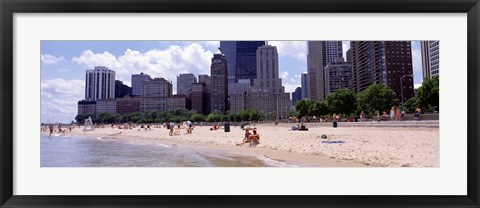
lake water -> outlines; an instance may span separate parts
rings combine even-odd
[[[276,166],[287,167],[292,165],[279,161],[273,160],[262,155],[245,155],[216,150],[189,147],[177,145],[170,145],[158,140],[140,139],[127,139],[107,137],[101,138],[93,138],[75,137],[70,135],[64,136],[50,136],[41,134],[41,167],[267,167]]]

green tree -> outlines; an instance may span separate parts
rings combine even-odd
[[[206,117],[201,114],[195,114],[191,116],[191,120],[194,122],[199,122],[204,121],[205,118]]]
[[[287,113],[287,115],[289,118],[292,117],[297,117],[298,118],[300,114],[299,113],[298,111],[294,110],[290,111]]]
[[[438,111],[439,109],[439,76],[435,76],[431,78],[427,78],[422,82],[422,86],[418,89],[418,94],[417,96],[419,100],[419,102],[417,107],[421,107],[423,111],[433,111],[435,107]]]
[[[357,106],[356,101],[356,97],[355,93],[348,89],[339,89],[341,90],[337,90],[328,96],[326,100],[327,101],[327,105],[330,110],[331,113],[340,113],[345,115],[349,115],[354,112]]]
[[[411,113],[415,112],[415,109],[420,106],[420,99],[417,97],[413,97],[409,99],[404,103],[403,108],[406,113]]]
[[[309,110],[309,100],[304,99],[297,101],[295,104],[295,109],[299,114],[300,117],[308,116]]]
[[[134,123],[137,123],[144,118],[143,114],[139,112],[136,112],[132,114],[130,118],[131,119],[130,121]]]
[[[381,112],[390,109],[394,105],[396,101],[393,90],[386,86],[379,84],[373,84],[368,87],[363,91],[357,94],[357,104],[359,111],[364,111],[369,114],[372,114],[377,111]]]

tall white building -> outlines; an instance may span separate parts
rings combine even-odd
[[[143,81],[147,81],[151,79],[150,75],[146,74],[144,74],[143,72],[139,74],[132,74],[131,78],[132,90],[132,95],[136,96],[140,96],[142,92],[142,83]]]
[[[258,48],[256,56],[257,56],[257,65],[256,63],[257,71],[257,75],[254,81],[254,86],[255,88],[274,93],[280,93],[284,92],[284,87],[283,89],[281,78],[280,80],[279,75],[278,54],[276,46],[265,45]]]
[[[116,73],[114,71],[102,66],[97,66],[93,68],[95,69],[86,70],[86,74],[85,99],[89,101],[95,101],[101,99],[115,99],[115,77]]]
[[[423,68],[423,77],[426,78],[431,78],[431,77],[439,75],[439,41],[421,41],[422,64]]]
[[[307,41],[307,69],[309,85],[308,89],[309,99],[314,100],[325,100],[325,81],[324,68],[330,63],[334,62],[336,58],[342,57],[343,53],[342,45],[342,41]]]

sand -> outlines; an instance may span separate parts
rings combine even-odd
[[[236,146],[242,141],[244,133],[239,126],[231,126],[230,132],[226,132],[222,129],[214,131],[209,130],[211,126],[196,126],[191,134],[186,134],[186,130],[182,129],[180,135],[169,137],[167,128],[154,128],[148,131],[137,128],[129,130],[108,127],[95,129],[95,131],[83,132],[81,128],[74,128],[70,134],[96,137],[107,136],[152,139],[157,139],[172,143],[178,143],[182,144],[257,154],[263,154],[269,157],[281,160],[288,160],[322,167],[359,167],[363,166],[380,167],[439,167],[439,128],[403,128],[373,127],[321,127],[314,124],[306,124],[310,131],[289,131],[290,124],[275,125],[271,124],[258,124],[250,127],[255,127],[260,135],[260,143],[256,147]],[[328,139],[321,139],[322,134],[326,135]],[[343,142],[341,143],[322,143],[329,142]]]

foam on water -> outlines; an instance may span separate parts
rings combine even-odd
[[[173,147],[165,144],[159,143],[157,143],[157,145],[168,148],[169,148]]]
[[[264,155],[256,155],[256,158],[262,161],[271,166],[276,167],[300,167],[296,165],[295,165],[280,161],[276,160],[275,160]]]

